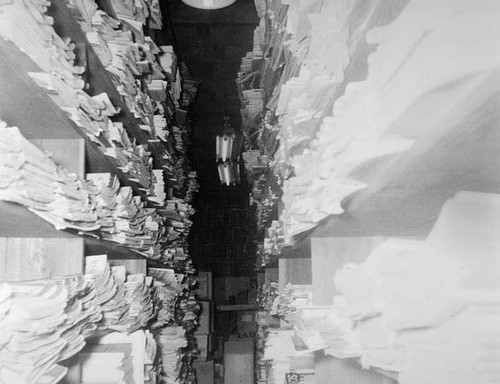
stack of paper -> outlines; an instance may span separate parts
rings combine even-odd
[[[166,176],[170,179],[174,169],[174,158],[169,149],[169,142],[168,137],[164,144],[160,139],[152,139],[148,141],[148,150],[152,153],[155,160],[156,161],[152,164],[156,167],[160,167],[166,171]]]
[[[66,315],[66,319],[60,328],[59,333],[62,338],[66,341],[65,347],[62,351],[59,359],[64,360],[70,358],[82,349],[85,344],[85,339],[92,335],[97,328],[97,323],[102,319],[101,309],[95,300],[96,292],[94,285],[87,276],[75,275],[66,277],[58,278],[55,280],[58,284],[62,284],[68,292],[68,298],[65,311]]]
[[[78,368],[80,372],[80,383],[84,384],[105,383],[115,383],[134,384],[133,365],[131,353],[132,348],[131,344],[91,344],[80,355],[80,363]]]
[[[148,257],[153,258],[159,257],[159,249],[157,249],[158,238],[162,232],[161,222],[154,209],[145,208],[144,204],[139,197],[133,195],[130,187],[119,187],[119,183],[116,176],[105,173],[100,174],[88,174],[88,178],[94,185],[97,191],[92,197],[96,211],[102,220],[106,225],[100,230],[100,234],[104,239],[124,245]]]
[[[128,316],[128,320],[130,324],[129,332],[141,328],[145,327],[155,314],[155,310],[150,287],[152,283],[152,278],[145,278],[143,274],[136,274],[132,275],[128,275],[124,284],[126,292],[125,302],[129,305]]]
[[[102,151],[108,155],[135,180],[146,188],[150,188],[150,164],[149,153],[129,140],[125,131],[119,124],[111,122],[109,118],[119,112],[112,104],[105,93],[91,97],[83,91],[85,84],[81,76],[85,68],[75,66],[75,45],[68,39],[58,36],[50,24],[50,19],[44,15],[46,8],[43,2],[32,0],[23,0],[19,2],[2,5],[0,35],[5,38],[11,40],[22,50],[28,53],[44,72],[30,72],[29,74],[38,85],[48,90],[51,98],[66,112],[82,131],[86,133],[98,146]],[[82,14],[87,16],[95,13],[95,2],[81,2]],[[145,116],[147,121],[152,110],[151,104],[144,95]],[[109,21],[101,12],[96,12],[102,20]],[[109,26],[106,36],[113,33],[113,26]],[[96,38],[89,36],[92,42]],[[130,83],[135,84],[133,78]]]
[[[362,364],[400,372],[399,383],[465,383],[470,382],[489,383],[491,377],[496,377],[499,368],[493,362],[500,352],[494,341],[500,338],[497,324],[500,318],[498,274],[500,269],[496,255],[500,246],[495,229],[500,221],[500,196],[468,192],[460,192],[445,204],[437,222],[427,240],[423,242],[411,240],[391,240],[376,248],[364,263],[357,265],[346,265],[335,274],[335,285],[344,297],[334,302],[334,311],[343,310],[343,320],[351,323],[351,333],[358,337]]]
[[[118,286],[115,279],[116,271],[114,275],[108,263],[106,255],[97,255],[95,256],[87,256],[85,259],[85,271],[86,275],[91,275],[91,279],[96,288],[96,302],[102,309],[103,318],[99,326],[100,329],[108,329],[117,326],[126,321],[126,316],[129,308],[125,300],[125,292],[123,288]]]
[[[358,265],[347,264],[336,272],[334,280],[337,289],[342,293],[343,297],[336,300],[341,300],[343,305],[345,318],[353,323],[352,331],[359,340],[359,344],[361,348],[361,363],[366,367],[373,366],[392,371],[401,371],[403,364],[403,352],[402,345],[396,336],[395,329],[387,324],[387,314],[391,302],[410,299],[402,291],[406,282],[410,281],[425,262],[420,255],[423,245],[422,241],[399,239],[391,239],[376,248],[369,256],[365,262]],[[338,303],[334,303],[338,312]]]
[[[158,0],[150,0],[148,1],[149,9],[149,14],[148,27],[152,29],[162,29],[162,15],[160,5],[160,1]]]
[[[158,60],[161,67],[166,74],[169,81],[175,81],[177,73],[177,58],[175,54],[172,46],[164,46],[159,47],[161,51],[160,55],[158,56]],[[175,98],[176,100],[179,98]]]
[[[160,327],[165,325],[174,323],[176,314],[176,309],[179,297],[184,291],[188,289],[188,285],[182,281],[186,278],[181,274],[177,274],[173,269],[161,268],[148,268],[148,275],[154,279],[154,286],[159,302],[156,322],[154,323],[153,327]]]
[[[186,247],[182,246],[178,246],[174,244],[170,243],[162,252],[161,260],[165,267],[173,270],[183,271],[188,274],[194,274],[194,268]]]
[[[148,200],[153,202],[161,206],[165,203],[166,198],[164,177],[162,169],[153,169],[152,172],[154,176],[153,182],[154,188],[153,195],[148,197]]]
[[[21,204],[51,223],[58,229],[73,228],[84,231],[93,231],[100,227],[99,220],[91,205],[88,192],[82,187],[82,183],[75,175],[56,165],[51,158],[24,138],[17,127],[8,128],[0,121],[1,136],[0,141],[0,200],[9,201]]]
[[[444,205],[438,220],[419,255],[420,267],[399,287],[400,294],[407,297],[405,301],[394,295],[386,312],[387,323],[401,332],[401,340],[405,347],[404,364],[400,377],[401,383],[415,383],[425,381],[431,383],[444,382],[465,383],[472,379],[478,383],[490,383],[498,374],[497,358],[500,350],[497,345],[500,335],[497,325],[500,315],[499,295],[500,287],[498,278],[500,269],[497,256],[500,245],[495,230],[500,220],[500,195],[460,192]],[[418,280],[420,285],[417,290],[413,283]],[[412,308],[412,312],[408,313],[408,308]]]
[[[266,234],[264,238],[263,243],[260,248],[258,266],[264,266],[269,264],[278,259],[282,249],[285,244],[285,240],[283,228],[279,221],[273,220],[270,225],[266,230]]]
[[[65,315],[64,311],[67,300],[67,292],[62,285],[57,285],[47,281],[41,281],[37,283],[26,284],[4,285],[2,291],[8,302],[4,302],[4,306],[8,306],[8,311],[3,318],[1,323],[3,331],[4,346],[0,351],[0,375],[3,382],[30,383],[37,382],[58,360],[60,355],[66,344],[65,340],[58,335],[57,330],[65,322]]]
[[[153,112],[153,104],[149,97],[142,90],[136,79],[150,74],[156,62],[155,56],[151,52],[151,39],[146,40],[142,31],[142,26],[148,13],[146,4],[143,2],[144,7],[137,7],[138,1],[119,8],[121,12],[117,12],[118,21],[101,11],[87,12],[87,8],[83,2],[71,1],[70,6],[77,12],[85,25],[91,25],[91,29],[86,30],[88,39],[97,53],[102,63],[109,72],[117,89],[123,97],[129,110],[146,125],[151,126],[150,116]],[[162,74],[156,70],[155,75],[156,79],[150,80],[150,88],[158,95],[157,86],[162,85],[161,90],[165,90]],[[145,52],[147,56],[143,58],[141,52]]]
[[[316,0],[282,4],[278,1],[268,4],[265,14],[264,57],[270,57],[262,61],[261,81],[250,89],[263,90],[271,118],[265,118],[260,129],[261,150],[274,155],[274,172],[285,178],[283,200],[285,208],[281,217],[289,237],[313,227],[328,215],[344,213],[341,202],[348,196],[366,187],[367,181],[352,176],[355,171],[378,158],[397,155],[411,148],[415,139],[406,135],[398,135],[390,130],[417,101],[438,89],[468,76],[479,76],[498,67],[499,57],[487,58],[500,36],[491,32],[491,26],[498,22],[498,11],[495,5],[485,0],[480,12],[473,12],[465,2],[440,1],[437,7],[427,2],[419,3],[411,2],[391,25],[368,30],[375,22],[383,4],[375,3],[366,6],[360,1],[349,2]],[[351,64],[351,57],[365,41],[378,47],[367,59]],[[453,113],[452,109],[444,109],[436,105],[435,119]],[[456,59],[457,52],[469,52],[469,60],[463,61]],[[473,92],[464,85],[458,94],[465,98]],[[358,81],[364,77],[362,66],[368,66],[367,80]],[[282,172],[293,167],[293,177]],[[477,18],[485,17],[485,22],[478,27]],[[247,64],[242,73],[251,73]],[[351,76],[346,78],[347,69],[351,67]],[[431,127],[434,123],[426,121],[424,126]],[[271,136],[272,131],[280,133],[275,137]],[[320,165],[311,170],[311,163]],[[276,150],[276,139],[280,147]]]
[[[159,332],[155,333],[155,338],[158,348],[158,352],[161,359],[163,374],[163,381],[167,384],[173,384],[178,383],[178,379],[182,366],[180,362],[181,357],[181,353],[180,349],[187,347],[186,332],[184,328],[176,326],[162,328]]]
[[[199,188],[199,184],[197,180],[197,175],[196,171],[189,171],[188,174],[187,189],[185,194],[184,201],[187,203],[191,203],[193,200],[195,193],[198,192]]]
[[[66,369],[54,364],[59,361],[68,358],[79,352],[85,345],[84,337],[95,328],[93,323],[100,319],[99,307],[90,304],[95,293],[93,286],[80,276],[63,278],[58,281],[40,280],[28,283],[4,284],[0,285],[0,325],[3,331],[0,340],[0,381],[7,383],[32,383],[41,382],[56,383],[66,373]]]
[[[120,186],[119,180],[116,176],[106,173],[86,173],[87,190],[92,191],[91,196],[97,214],[101,223],[100,232],[114,233],[115,229],[112,212],[116,209],[117,203],[117,196]]]
[[[166,230],[166,239],[169,244],[177,241],[183,244],[187,239],[192,222],[190,218],[194,211],[190,204],[181,199],[166,200],[166,204],[163,209],[158,210],[158,212],[164,219]]]
[[[47,3],[37,0],[22,0],[14,2],[3,2],[0,6],[0,36],[13,42],[31,57],[35,63],[57,83],[62,82],[70,89],[82,89],[85,83],[78,77],[85,69],[74,66],[75,56],[73,52],[74,46],[69,45],[69,40],[64,40],[57,35],[52,27],[53,19],[45,15]]]
[[[165,101],[167,96],[166,92],[167,92],[168,83],[166,81],[160,80],[153,80],[147,85],[148,89],[148,92],[152,99],[156,101]]]
[[[111,329],[122,332],[132,332],[147,325],[148,322],[153,318],[155,311],[152,295],[150,287],[152,283],[151,279],[145,279],[142,274],[132,275],[126,275],[125,267],[121,266],[109,267],[106,255],[86,256],[86,272],[92,275],[92,279],[96,286],[97,292],[96,301],[100,304],[103,314],[103,319],[99,325],[100,329]]]
[[[182,107],[187,109],[190,105],[195,99],[197,94],[198,88],[200,83],[194,80],[187,78],[182,78],[182,98],[180,103]],[[182,114],[186,114],[184,109]],[[176,78],[180,79],[180,75]],[[180,112],[180,110],[177,111]]]
[[[112,0],[111,5],[114,12],[120,20],[137,23],[137,28],[147,23],[148,27],[156,29],[161,29],[162,24],[161,19],[161,14],[159,4],[159,0],[142,0],[138,1],[124,0]]]
[[[144,372],[151,373],[150,379],[154,380],[156,376],[153,364],[156,358],[156,344],[152,335],[147,331],[138,330],[127,334],[115,332],[109,333],[101,337],[90,340],[82,352],[77,362],[70,366],[66,382],[71,383],[143,383],[148,379]]]
[[[176,319],[178,324],[183,326],[187,329],[192,329],[199,324],[199,320],[201,309],[201,305],[196,299],[195,294],[185,290],[180,298],[176,312]]]
[[[285,373],[290,370],[290,356],[295,356],[295,349],[292,340],[294,333],[292,330],[277,330],[271,329],[268,334],[266,340],[262,359],[269,362],[270,368],[269,376],[271,382],[278,383],[282,381],[285,376]]]

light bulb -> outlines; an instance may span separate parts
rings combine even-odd
[[[224,8],[229,6],[233,4],[237,0],[182,0],[182,2],[189,6],[200,9],[211,10]]]

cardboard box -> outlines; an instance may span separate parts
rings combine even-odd
[[[214,384],[214,378],[215,376],[214,371],[215,373],[214,361],[210,361],[204,362],[195,361],[193,366],[196,371],[197,378],[197,382],[201,384]]]
[[[209,334],[213,329],[214,322],[213,321],[213,313],[214,315],[213,306],[213,301],[199,301],[201,305],[202,309],[199,320],[199,325],[196,330],[195,334]]]
[[[212,272],[199,271],[196,277],[197,282],[197,286],[195,290],[194,289],[195,294],[198,299],[207,300],[212,300],[213,296],[213,287]]]
[[[252,338],[244,338],[231,341],[227,341],[224,345],[224,384],[254,384],[254,343]]]
[[[238,314],[237,324],[238,332],[241,334],[252,334],[257,332],[257,324],[256,317],[257,311],[239,311]]]
[[[209,352],[209,335],[205,334],[198,334],[200,335],[195,334],[194,336],[196,340],[198,352],[198,356],[197,361],[201,362],[205,362],[207,360]]]

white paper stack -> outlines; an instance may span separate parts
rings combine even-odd
[[[124,288],[120,289],[116,282],[115,277],[109,265],[106,255],[96,255],[85,257],[85,271],[86,275],[91,275],[91,279],[96,288],[96,302],[102,309],[103,318],[99,326],[100,329],[107,329],[117,325],[127,316],[128,306],[125,301],[125,295]]]
[[[166,229],[166,238],[169,243],[172,243],[177,241],[183,243],[187,238],[192,222],[190,218],[194,211],[190,204],[181,199],[175,198],[167,201],[163,209],[159,210],[159,214],[164,218]]]
[[[155,243],[159,228],[154,228],[148,222],[147,211],[140,199],[133,196],[130,187],[121,187],[117,199],[117,208],[113,215],[115,223],[115,227],[116,231],[114,235],[109,238],[113,241],[120,242],[128,245],[132,248],[143,251],[148,252]]]
[[[125,302],[129,305],[128,316],[130,324],[129,332],[136,329],[145,327],[153,317],[155,313],[154,303],[153,303],[151,290],[143,274],[137,274],[133,275],[128,275],[124,284],[126,292]]]
[[[133,384],[140,383],[144,383],[146,378],[144,374],[147,365],[151,365],[155,357],[156,351],[156,346],[152,336],[148,331],[139,330],[128,334],[115,332],[110,333],[100,338],[91,340],[82,353],[78,363],[70,367],[68,378],[76,378],[81,374],[82,382],[89,383],[128,383]],[[111,369],[108,370],[104,365],[109,358]]]
[[[53,77],[55,82],[62,81],[70,90],[83,89],[84,83],[79,77],[84,69],[74,65],[75,56],[73,52],[74,46],[69,45],[69,40],[64,40],[56,34],[52,27],[53,19],[45,14],[47,10],[47,3],[40,0],[19,0],[21,1],[2,3],[0,7],[0,36],[15,43],[21,49],[29,55],[33,60],[49,77]]]
[[[394,300],[386,312],[387,323],[401,332],[401,340],[405,347],[404,364],[399,381],[405,383],[427,382],[431,383],[465,383],[473,380],[477,383],[493,383],[499,375],[498,357],[500,353],[500,334],[498,323],[500,319],[499,285],[500,267],[497,256],[500,246],[496,230],[500,221],[500,195],[466,192],[460,192],[445,204],[438,220],[427,240],[420,256],[423,264],[401,288],[402,293],[408,296],[406,302]],[[413,284],[417,279],[420,284],[417,290]],[[412,312],[408,313],[408,308],[413,308]]]
[[[86,30],[88,39],[102,63],[109,72],[117,89],[124,99],[129,110],[146,125],[151,126],[150,116],[153,112],[153,105],[148,95],[142,92],[140,84],[135,79],[151,73],[152,68],[156,63],[155,56],[150,53],[150,39],[146,42],[142,29],[142,25],[145,21],[148,14],[147,5],[143,2],[126,2],[120,5],[118,1],[113,2],[112,7],[117,7],[120,11],[116,13],[117,20],[101,11],[87,12],[88,7],[84,3],[72,0],[70,4],[86,25],[91,25],[90,29]],[[160,93],[157,87],[163,78],[153,80],[152,88],[156,95]],[[162,76],[159,71],[155,71],[157,77]],[[146,59],[143,58],[141,52],[146,52]],[[137,7],[138,3],[144,5]]]
[[[338,304],[342,303],[344,318],[351,323],[351,332],[359,341],[359,353],[363,367],[373,366],[391,371],[401,371],[403,364],[403,347],[397,336],[394,327],[387,324],[387,317],[390,304],[395,301],[405,301],[409,299],[403,292],[403,286],[413,278],[424,262],[420,254],[423,248],[423,241],[400,239],[392,239],[377,247],[369,256],[366,261],[358,265],[352,264],[346,264],[336,272],[334,280],[336,288],[341,292],[342,296],[335,299],[334,310],[339,311]]]
[[[189,329],[188,325],[191,326],[195,324],[199,324],[199,319],[200,315],[201,307],[200,303],[196,300],[196,296],[192,293],[188,293],[188,291],[184,291],[178,303],[178,310],[176,314],[176,319],[178,324],[182,325],[187,329]]]
[[[279,383],[285,376],[285,372],[290,371],[290,356],[295,356],[295,349],[292,341],[292,337],[294,333],[292,330],[277,330],[271,329],[267,337],[262,359],[270,362],[271,370],[270,374],[274,383]]]
[[[472,381],[479,383],[490,383],[498,374],[497,358],[500,354],[500,334],[497,324],[500,319],[499,284],[500,265],[496,256],[500,247],[496,230],[500,222],[500,195],[466,192],[460,192],[446,203],[430,235],[425,241],[403,240],[391,240],[376,248],[364,263],[357,265],[346,265],[335,274],[335,285],[342,294],[344,321],[351,321],[351,332],[359,338],[362,364],[400,372],[399,383],[466,383]],[[338,302],[333,305],[337,312],[341,307]]]
[[[279,221],[273,220],[270,225],[267,229],[265,237],[262,245],[260,248],[260,262],[258,265],[264,266],[270,263],[278,258],[285,243],[284,233],[282,225]]]
[[[107,260],[106,255],[86,256],[86,271],[91,274],[97,289],[97,294],[96,301],[100,304],[103,315],[103,319],[99,324],[100,329],[111,329],[120,332],[133,332],[147,325],[154,315],[155,311],[151,290],[149,286],[151,282],[144,278],[143,274],[131,275],[127,275],[125,267],[121,266],[109,267]]]
[[[146,208],[140,197],[134,196],[130,187],[120,187],[116,176],[106,173],[100,174],[88,174],[88,178],[98,191],[92,197],[96,211],[104,224],[99,233],[104,239],[124,245],[148,257],[155,258],[159,258],[158,240],[163,230],[161,224],[161,220],[154,209]]]
[[[9,284],[3,291],[8,290],[8,297],[9,309],[2,321],[2,328],[6,335],[10,335],[0,352],[0,373],[3,382],[34,383],[46,373],[57,362],[61,352],[65,348],[66,341],[57,334],[57,328],[63,324],[65,320],[64,311],[67,299],[67,293],[63,286],[58,285],[48,282],[39,282],[31,285]]]
[[[152,99],[156,101],[166,101],[167,95],[166,91],[167,93],[168,82],[161,80],[153,80],[147,85],[148,89],[148,92]]]
[[[148,24],[149,28],[156,29],[162,29],[162,15],[160,5],[160,1],[158,0],[151,0],[148,2],[149,6],[149,20]]]
[[[0,340],[0,381],[7,383],[37,383],[41,382],[56,383],[66,372],[66,368],[55,365],[58,361],[69,358],[81,350],[85,344],[85,336],[95,328],[94,323],[100,319],[99,307],[89,304],[95,294],[93,287],[81,275],[52,281],[48,280],[40,280],[32,282],[0,285],[0,325],[3,331]]]
[[[119,112],[112,104],[105,93],[91,97],[83,91],[85,84],[81,77],[85,68],[75,66],[74,44],[68,39],[58,36],[52,27],[50,17],[45,16],[46,6],[45,2],[36,0],[22,0],[0,6],[0,36],[13,42],[36,62],[44,72],[32,72],[28,73],[39,86],[48,90],[50,96],[90,138],[104,153],[108,155],[134,179],[146,188],[150,188],[150,163],[149,154],[141,146],[137,146],[129,140],[126,131],[116,123],[112,123],[109,118]],[[99,21],[111,22],[100,11],[96,13],[95,1],[79,2],[81,14],[79,19],[85,31],[85,18],[95,14],[102,16]],[[147,123],[153,107],[145,95],[140,95],[141,105],[146,110],[143,114]],[[113,24],[102,32],[104,36],[113,35]],[[129,83],[134,85],[136,81],[132,78]],[[95,39],[90,35],[91,42]]]
[[[199,188],[199,184],[197,180],[197,175],[196,171],[189,171],[188,174],[187,189],[185,194],[184,201],[187,203],[191,203],[193,200],[195,193],[198,192]]]
[[[348,84],[344,94],[334,102],[333,117],[325,118],[315,139],[306,151],[292,157],[292,162],[296,176],[285,182],[283,200],[287,208],[289,229],[293,235],[312,226],[327,215],[342,213],[341,202],[345,197],[366,186],[363,180],[351,179],[350,174],[358,167],[382,156],[389,156],[408,150],[415,141],[410,137],[389,134],[391,128],[417,100],[438,88],[467,76],[478,76],[497,67],[500,59],[497,55],[489,56],[500,36],[492,31],[499,18],[497,5],[486,1],[482,3],[480,12],[472,11],[468,3],[443,0],[438,5],[427,2],[411,2],[391,25],[370,30],[366,36],[368,43],[377,45],[377,50],[368,58],[369,72],[366,80]],[[321,39],[338,39],[339,52],[346,52],[346,46],[350,50],[361,40],[372,12],[366,13],[364,22],[360,23],[357,30],[345,30],[345,19],[351,12],[350,8],[340,8],[344,14],[333,23],[327,23],[323,16],[329,12],[339,15],[339,9],[332,3],[324,3],[332,5],[323,7],[319,16],[315,16],[311,44],[305,66],[301,70],[301,77],[307,69],[316,79],[320,63],[322,76],[325,71],[332,74],[334,81],[342,80],[342,70],[346,64],[345,55],[337,55],[337,61],[326,60],[330,51],[321,43]],[[320,33],[323,27],[329,30],[334,24],[337,35]],[[467,52],[468,60],[462,61],[456,58],[457,52]],[[320,164],[311,173],[310,163]],[[436,106],[436,118],[444,111]],[[467,87],[460,90],[466,98]],[[484,23],[478,23],[478,19],[484,17]]]
[[[0,199],[21,204],[52,224],[59,229],[72,228],[84,231],[93,231],[101,226],[90,202],[89,193],[82,187],[82,183],[75,175],[56,165],[51,158],[24,138],[17,127],[7,127],[0,121],[1,136],[0,141]]]
[[[59,334],[66,342],[65,348],[61,351],[60,360],[68,359],[80,351],[85,346],[85,339],[89,337],[97,328],[97,323],[102,319],[101,309],[95,300],[96,294],[95,287],[88,277],[79,275],[56,278],[55,280],[58,284],[62,284],[68,292],[68,298],[65,311],[66,315],[66,319],[59,330]]]
[[[80,383],[85,384],[112,383],[134,384],[133,371],[131,353],[131,344],[110,344],[108,345],[94,345],[90,346],[80,354],[81,358],[81,363],[79,369],[81,373],[80,379]]]
[[[180,349],[187,347],[186,332],[184,328],[175,326],[161,328],[159,332],[155,334],[155,338],[158,348],[158,352],[161,359],[163,372],[163,381],[167,384],[173,384],[178,383],[177,377],[178,379],[182,365],[180,361],[181,356]]]
[[[154,286],[159,302],[156,322],[154,323],[153,327],[160,327],[165,325],[174,323],[176,314],[176,308],[179,296],[186,290],[188,289],[188,285],[183,282],[185,276],[180,274],[176,274],[173,269],[161,268],[148,268],[148,275],[154,279]]]
[[[182,99],[179,99],[182,108],[183,115],[186,116],[186,110],[195,99],[198,89],[200,83],[185,76],[182,80],[182,84],[180,90],[182,95]],[[176,78],[175,89],[176,87],[177,91],[173,92],[174,97],[179,94],[179,84],[181,80],[181,76],[179,74]],[[184,117],[184,121],[186,120]],[[176,111],[179,112],[179,110]]]
[[[177,73],[177,58],[175,54],[172,46],[159,46],[161,52],[158,58],[159,63],[164,72],[166,73],[170,81],[175,81]]]
[[[158,205],[163,206],[166,200],[165,185],[164,177],[163,173],[163,169],[153,169],[152,172],[154,176],[154,180],[153,183],[154,187],[154,191],[152,196],[148,197],[148,200],[154,202]]]
[[[183,271],[187,274],[194,274],[194,268],[192,264],[192,261],[189,256],[187,248],[184,246],[179,246],[173,243],[169,243],[167,247],[162,250],[161,260],[165,267],[171,269]]]

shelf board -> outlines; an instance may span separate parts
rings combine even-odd
[[[83,238],[77,237],[70,238],[58,237],[54,238],[42,237],[0,237],[0,281],[20,281],[44,279],[61,276],[80,274],[83,272],[83,257],[84,243]]]
[[[148,259],[129,248],[125,246],[119,244],[104,240],[97,239],[92,237],[85,237],[85,254],[90,255],[107,254],[109,258],[114,259],[121,259],[128,260],[141,259],[148,260]]]
[[[315,383],[320,384],[341,384],[346,383],[369,384],[396,384],[398,381],[398,373],[376,368],[362,369],[358,358],[340,359],[325,355],[323,351],[315,352]]]
[[[0,201],[0,216],[3,220],[0,220],[0,237],[19,237],[50,238],[75,238],[79,236],[65,231],[55,229],[51,224],[30,211],[24,206],[17,204],[8,202]]]
[[[311,238],[311,261],[313,296],[313,301],[314,305],[332,305],[333,297],[340,294],[336,288],[333,279],[337,270],[348,263],[360,263],[366,260],[371,251],[387,239],[383,237],[333,237],[329,238]]]
[[[36,85],[26,72],[43,72],[26,54],[22,52],[12,43],[0,38],[0,90],[0,118],[12,126],[18,126],[25,137],[30,140],[35,139],[57,139],[78,140],[82,138],[69,118],[50,98],[45,90]]]

